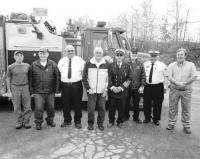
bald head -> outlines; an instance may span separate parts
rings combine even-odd
[[[75,48],[71,45],[67,45],[65,49],[66,56],[69,58],[73,58],[75,55]]]

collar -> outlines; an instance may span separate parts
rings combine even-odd
[[[97,64],[102,65],[100,64],[105,64],[106,62],[103,57],[100,62],[97,62],[95,59],[95,57],[92,57],[90,60],[91,63],[93,64]]]
[[[183,67],[181,66],[185,65],[186,61],[183,61],[183,63],[180,63],[176,62],[178,67]]]

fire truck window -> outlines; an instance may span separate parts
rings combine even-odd
[[[113,34],[113,40],[112,38],[113,44],[113,48],[118,49],[119,47],[120,49],[119,44],[116,34]]]
[[[109,49],[106,47],[108,46],[107,41],[107,34],[105,33],[93,33],[93,48],[97,47],[97,46],[101,47],[105,50]]]

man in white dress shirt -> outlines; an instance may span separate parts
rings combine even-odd
[[[164,93],[166,92],[167,86],[167,77],[168,75],[167,70],[167,66],[162,62],[158,60],[159,58],[159,51],[149,51],[150,56],[151,56],[150,60],[145,62],[144,65],[146,77],[146,84],[144,88],[144,111],[145,121],[144,119],[143,123],[148,123],[151,121],[151,117],[153,119],[153,123],[157,126],[161,124],[159,122],[161,118],[161,115],[162,105],[164,98]],[[153,117],[151,116],[152,110],[153,107]]]
[[[71,109],[73,105],[73,108],[75,113],[74,116],[75,128],[79,129],[83,126],[81,125],[82,111],[81,103],[83,92],[82,79],[82,75],[85,63],[83,59],[80,57],[75,55],[75,48],[71,45],[67,45],[65,49],[66,56],[61,59],[58,63],[58,68],[61,74],[61,93],[63,105],[63,113],[64,121],[61,125],[61,127],[65,127],[72,124]]]

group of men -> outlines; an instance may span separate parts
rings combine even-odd
[[[85,62],[82,58],[75,55],[75,48],[71,45],[67,45],[65,49],[64,55],[57,64],[48,58],[49,54],[49,50],[45,48],[41,48],[38,53],[39,59],[30,65],[23,62],[24,55],[22,51],[16,51],[14,54],[15,63],[8,66],[7,79],[8,94],[11,98],[14,106],[14,111],[17,116],[17,120],[16,129],[25,128],[31,128],[30,120],[31,114],[31,95],[33,95],[35,108],[34,114],[36,129],[41,131],[42,127],[44,107],[46,106],[47,111],[46,124],[52,127],[56,126],[54,119],[55,114],[54,107],[54,101],[55,93],[61,92],[63,115],[64,120],[60,127],[66,127],[72,124],[71,109],[74,109],[74,118],[75,128],[80,129],[82,126],[81,122],[82,114],[82,108],[81,104],[84,86],[87,92],[88,130],[93,130],[95,121],[95,110],[97,109],[98,113],[97,122],[98,129],[104,131],[105,109],[105,103],[108,99],[108,114],[109,122],[107,126],[109,128],[115,125],[115,121],[118,127],[122,128],[129,115],[129,105],[131,96],[134,106],[133,121],[141,125],[142,122],[139,116],[139,110],[140,94],[143,93],[144,103],[144,118],[143,123],[147,123],[153,122],[156,126],[160,125],[162,105],[164,98],[164,94],[168,86],[168,81],[170,81],[169,103],[169,120],[167,130],[173,130],[177,119],[178,105],[180,98],[182,106],[182,121],[184,133],[191,134],[190,128],[192,83],[194,82],[197,76],[195,64],[186,60],[186,49],[181,49],[177,50],[176,55],[177,60],[167,67],[163,62],[159,61],[159,51],[149,51],[150,56],[150,60],[143,63],[137,59],[137,53],[129,55],[131,59],[128,63],[124,61],[125,50],[116,48],[113,62],[108,62],[104,57],[104,50],[100,47],[94,47],[94,55],[89,61]],[[118,113],[116,121],[116,110]]]

